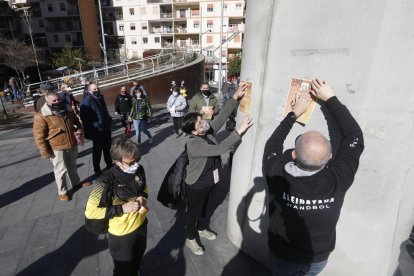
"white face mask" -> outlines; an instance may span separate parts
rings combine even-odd
[[[174,97],[175,96],[178,96],[178,92],[173,92]]]
[[[210,128],[210,124],[206,121],[205,120],[201,120],[200,127],[199,131],[203,133],[207,133],[207,132]]]
[[[131,174],[135,174],[137,171],[139,167],[140,166],[138,162],[137,162],[132,165],[127,167],[128,168],[125,168],[122,166],[119,167],[126,173]]]

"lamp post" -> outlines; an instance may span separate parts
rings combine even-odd
[[[14,10],[19,11],[23,11],[23,17],[24,21],[27,26],[29,33],[30,38],[33,50],[38,73],[40,81],[42,82],[42,79],[39,67],[38,59],[37,58],[37,54],[35,46],[33,39],[31,24],[31,23],[29,20],[30,15],[29,14],[28,9],[29,11],[30,7],[20,7],[22,8],[17,8]]]
[[[224,7],[224,0],[221,0],[221,15],[220,34],[220,45],[219,64],[219,84],[218,93],[219,97],[222,97],[222,49],[223,41],[222,43],[223,33],[223,25]]]
[[[107,67],[108,65],[107,56],[106,47],[105,38],[103,22],[102,11],[101,4],[101,0],[98,0],[99,13],[100,19],[101,32],[102,40],[102,45],[101,47],[103,51],[104,55],[104,64],[106,75],[108,75],[108,71]]]

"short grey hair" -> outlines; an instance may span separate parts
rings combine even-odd
[[[331,155],[331,145],[329,141],[326,137],[322,136],[325,144],[328,146],[328,154],[323,158],[319,160],[312,158],[312,157],[308,151],[306,151],[305,147],[308,141],[304,140],[307,138],[303,135],[299,135],[296,139],[295,143],[295,147],[296,159],[295,161],[298,166],[299,167],[305,170],[312,171],[316,171],[321,169],[327,164],[330,159]]]
[[[140,152],[138,144],[132,141],[127,137],[120,137],[115,139],[114,139],[113,143],[112,143],[110,151],[111,159],[114,161],[122,161],[123,156],[124,157],[129,158],[134,158],[138,159],[140,156]]]
[[[45,97],[48,98],[50,96],[56,96],[60,98],[61,98],[59,94],[60,93],[58,93],[55,91],[50,91],[46,92],[46,93]]]

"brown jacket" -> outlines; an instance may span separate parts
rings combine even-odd
[[[65,117],[65,118],[59,115],[53,114],[47,104],[44,104],[40,111],[34,115],[33,133],[35,142],[40,151],[41,157],[46,158],[53,156],[53,150],[62,150],[70,148],[77,145],[75,134],[76,129],[82,129],[81,124],[78,118],[73,111],[69,111]]]

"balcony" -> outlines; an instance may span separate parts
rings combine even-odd
[[[79,26],[69,27],[61,27],[47,26],[46,29],[47,32],[80,32],[82,31],[80,27]]]
[[[160,16],[160,18],[172,18],[172,13],[161,13]]]
[[[79,14],[79,10],[77,9],[68,9],[67,12],[68,15],[71,16],[78,16]]]
[[[175,28],[175,33],[182,34],[186,34],[187,32],[187,28]]]
[[[147,0],[147,3],[150,4],[157,3],[170,4],[174,1],[171,0]]]
[[[110,21],[123,20],[123,15],[121,14],[117,15],[103,15],[103,21]]]

